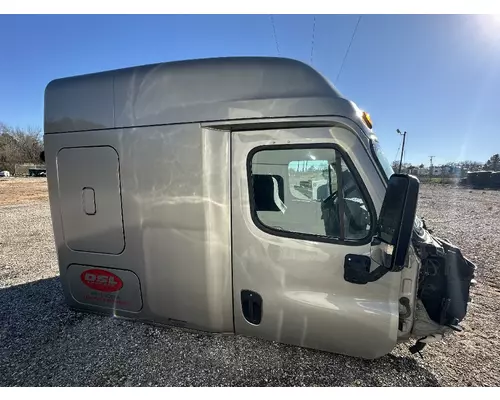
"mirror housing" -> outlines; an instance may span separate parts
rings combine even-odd
[[[45,162],[45,152],[43,151],[41,151],[40,155],[40,159],[44,164]]]
[[[416,214],[418,200],[419,186],[419,181],[415,176],[404,174],[394,174],[390,177],[377,225],[376,234],[372,242],[372,258],[375,262],[384,267],[389,271],[401,271],[405,265],[414,225]]]
[[[363,255],[347,254],[344,261],[344,279],[348,282],[361,285],[377,281],[389,272],[397,272],[402,270],[405,266],[415,221],[419,189],[419,180],[414,176],[402,174],[393,174],[389,180],[376,229],[376,233],[372,240],[371,258]],[[375,269],[371,269],[372,259],[377,265]]]

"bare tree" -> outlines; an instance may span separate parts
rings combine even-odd
[[[482,169],[484,164],[476,161],[466,160],[459,163],[465,171],[478,171]]]
[[[495,155],[491,156],[489,160],[485,163],[484,168],[485,170],[498,171],[500,170],[500,155],[498,154],[493,154]]]
[[[18,127],[12,127],[0,122],[0,170],[7,170],[13,173],[16,164],[29,163],[38,164],[40,161],[40,154],[43,149],[43,140],[41,128],[28,127],[27,129],[22,129]]]

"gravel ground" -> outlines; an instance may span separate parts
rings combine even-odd
[[[500,227],[492,222],[500,220],[500,193],[422,186],[419,210],[436,234],[452,239],[480,268],[477,286],[474,290],[474,302],[464,323],[466,331],[429,346],[424,351],[424,359],[409,354],[405,345],[400,345],[389,355],[375,361],[368,361],[238,336],[208,335],[71,311],[65,306],[60,286],[48,204],[44,202],[0,206],[0,385],[5,386],[223,386],[441,386],[495,386],[500,384],[500,340],[497,326],[500,318]]]
[[[7,205],[13,205],[25,202],[48,200],[46,178],[28,178],[10,177],[8,178],[0,177],[0,206]]]

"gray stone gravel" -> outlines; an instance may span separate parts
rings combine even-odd
[[[442,385],[463,386],[500,386],[500,380],[500,203],[500,191],[474,190],[437,185],[422,185],[419,201],[419,214],[426,219],[436,235],[447,239],[461,247],[463,253],[478,266],[477,277],[478,285],[472,290],[473,302],[468,309],[468,313],[461,325],[465,328],[464,332],[450,336],[444,341],[425,348],[427,363],[418,363],[434,374]]]
[[[499,247],[500,193],[423,187],[420,204],[421,212],[436,231],[463,246],[465,252],[482,267],[474,304],[464,324],[468,330],[424,349],[424,360],[408,353],[405,345],[399,346],[389,355],[375,361],[368,361],[238,336],[202,334],[72,311],[65,306],[60,286],[48,204],[44,202],[0,207],[0,386],[294,386],[389,386],[498,385],[500,376],[498,323],[500,315],[499,271]],[[456,222],[465,214],[466,223]],[[496,218],[497,225],[489,219]]]

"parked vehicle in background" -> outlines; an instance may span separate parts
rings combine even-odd
[[[32,177],[42,177],[46,176],[46,169],[44,168],[30,168],[29,171],[29,176]]]

